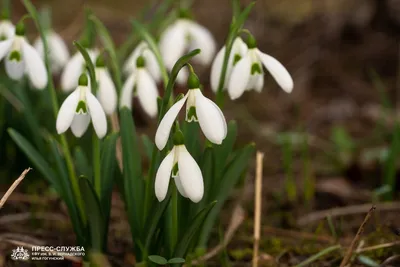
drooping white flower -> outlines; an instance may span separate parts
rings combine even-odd
[[[37,51],[28,42],[25,37],[25,31],[24,26],[21,22],[16,28],[15,34],[10,38],[0,42],[0,60],[5,57],[5,69],[8,76],[12,79],[19,80],[23,77],[26,72],[32,85],[37,89],[44,89],[48,82],[46,69],[43,61]]]
[[[146,67],[153,78],[156,82],[159,82],[161,78],[161,74],[159,66],[156,58],[154,54],[149,47],[147,43],[143,41],[136,47],[126,61],[123,67],[123,70],[124,74],[128,76],[130,74],[136,70],[136,66],[137,60],[141,55],[145,60],[146,64]]]
[[[264,81],[264,77],[263,66],[267,69],[279,85],[285,92],[290,93],[293,88],[293,79],[284,66],[276,59],[260,51],[256,46],[256,42],[254,37],[250,37],[248,43],[248,50],[245,56],[237,62],[237,64],[233,67],[230,79],[228,85],[228,92],[231,99],[237,99],[243,94],[245,90],[251,90],[253,89],[259,92],[263,89]]]
[[[231,52],[228,61],[227,69],[226,71],[223,89],[226,89],[231,75],[232,69],[241,58],[246,54],[248,49],[246,43],[238,36],[233,43]],[[213,62],[211,69],[211,75],[210,80],[212,92],[217,92],[221,75],[224,58],[226,50],[226,46],[223,46],[216,56]]]
[[[53,73],[59,73],[67,63],[69,59],[70,55],[67,46],[61,36],[51,30],[46,33],[46,40],[48,45],[49,55],[51,63],[51,69]],[[40,37],[35,40],[34,45],[35,48],[39,53],[42,59],[44,59],[44,48],[42,39]]]
[[[4,20],[0,21],[0,41],[1,41],[12,38],[15,34],[15,26],[8,20]]]
[[[165,64],[168,70],[171,70],[178,59],[186,52],[195,49],[201,49],[201,53],[192,59],[201,64],[206,65],[210,64],[216,51],[216,43],[210,31],[192,20],[184,18],[180,18],[168,27],[162,34],[160,38],[160,50]],[[177,82],[182,83],[186,81],[187,75],[187,71],[183,68],[178,76]]]
[[[80,78],[81,73],[85,71],[85,61],[83,57],[79,51],[72,56],[66,64],[62,72],[61,77],[61,89],[65,92],[70,92],[76,88],[78,84],[79,76]],[[96,58],[99,53],[97,49],[87,49],[88,53],[94,64]]]
[[[219,107],[212,101],[203,95],[199,87],[200,85],[197,76],[191,72],[189,76],[188,83],[189,90],[183,98],[175,103],[167,112],[161,121],[158,127],[155,138],[155,142],[159,150],[163,149],[167,143],[174,122],[179,113],[186,101],[186,121],[190,122],[193,121],[198,121],[199,124],[202,131],[208,140],[216,144],[221,144],[227,134],[227,126],[225,118]]]
[[[155,117],[158,112],[157,100],[158,96],[158,90],[156,82],[150,74],[147,68],[147,60],[146,62],[143,56],[138,56],[136,70],[132,72],[125,82],[123,86],[120,101],[120,108],[125,106],[131,109],[132,107],[132,99],[133,95],[137,95],[140,103],[145,112],[151,117]]]
[[[202,199],[204,192],[204,185],[202,173],[198,165],[186,148],[183,141],[183,136],[181,132],[178,133],[182,136],[180,141],[176,142],[176,138],[174,138],[174,147],[162,161],[156,174],[155,185],[155,195],[160,202],[164,200],[168,191],[169,184],[171,176],[174,178],[175,184],[179,192],[183,197],[187,198],[196,203]]]
[[[56,127],[58,134],[62,134],[70,128],[73,134],[77,137],[81,137],[86,131],[91,120],[96,133],[99,138],[103,138],[107,132],[107,122],[105,113],[100,103],[91,92],[88,86],[88,78],[86,74],[82,74],[79,78],[79,82],[77,88],[65,100],[61,106],[56,121]]]
[[[106,114],[111,115],[116,110],[117,104],[117,94],[115,86],[110,74],[104,63],[103,57],[99,56],[96,60],[95,74],[96,76],[98,86],[97,97],[101,104]]]

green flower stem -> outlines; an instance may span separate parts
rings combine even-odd
[[[93,171],[94,177],[94,186],[97,194],[100,199],[101,192],[101,173],[100,169],[101,165],[100,162],[101,158],[100,151],[100,141],[96,134],[93,130],[92,144],[93,154],[93,165],[94,173]],[[97,93],[97,81],[95,73],[95,68],[93,63],[88,53],[84,47],[78,42],[74,42],[74,44],[79,51],[82,55],[84,59],[89,73],[91,85],[91,90],[94,95]]]
[[[171,236],[172,238],[171,243],[173,247],[176,245],[178,237],[178,228],[179,230],[178,223],[178,194],[176,186],[172,186],[172,192],[171,203],[170,203],[172,206],[172,232]]]
[[[11,1],[9,0],[3,0],[2,2],[2,6],[1,6],[2,8],[1,19],[10,19],[11,17]]]
[[[66,162],[73,191],[75,196],[76,202],[81,218],[82,222],[86,223],[86,215],[83,206],[83,202],[79,188],[78,181],[75,171],[70,150],[69,149],[68,143],[64,134],[60,135],[60,140],[62,148]],[[51,72],[49,53],[44,53],[45,57],[44,59],[47,72],[48,80],[48,89],[51,98],[54,118],[57,118],[59,107],[55,89]],[[43,29],[39,21],[36,8],[33,5],[29,0],[23,0],[24,5],[33,19],[43,41],[44,51],[48,51],[48,46],[45,34]]]
[[[233,18],[232,21],[226,42],[225,46],[226,46],[222,68],[221,74],[218,86],[216,97],[216,103],[221,109],[224,104],[224,92],[223,92],[226,74],[227,72],[228,62],[235,38],[238,36],[243,25],[255,3],[256,2],[251,2],[241,14],[236,17],[236,14]],[[237,7],[235,7],[235,12],[237,12]]]

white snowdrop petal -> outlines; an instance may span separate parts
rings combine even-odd
[[[187,81],[189,74],[189,73],[186,67],[182,67],[184,68],[181,68],[177,76],[176,81],[179,85],[185,86],[187,85]]]
[[[75,114],[75,115],[71,124],[71,130],[74,135],[75,136],[79,138],[83,136],[83,135],[86,131],[90,123],[90,115],[86,113],[87,114]]]
[[[155,143],[158,149],[160,150],[164,149],[165,145],[166,145],[169,138],[171,129],[174,122],[179,112],[182,108],[188,96],[186,93],[185,97],[175,103],[167,112],[162,119],[159,125],[158,126],[155,137]]]
[[[182,185],[182,183],[180,179],[179,175],[175,177],[174,176],[174,180],[177,190],[178,188],[178,192],[184,197],[187,198],[187,194],[186,194]]]
[[[168,191],[169,183],[171,175],[172,170],[174,165],[174,161],[176,150],[175,146],[168,154],[161,163],[157,171],[155,181],[155,194],[159,202],[163,201],[165,198]]]
[[[161,72],[156,58],[154,54],[151,50],[147,49],[143,51],[143,57],[145,58],[146,66],[145,65],[146,68],[152,76],[155,81],[158,82],[161,80]]]
[[[129,108],[130,110],[132,107],[132,103],[133,91],[135,84],[136,81],[135,76],[134,74],[131,74],[125,82],[123,86],[120,98],[120,108],[125,107]]]
[[[29,44],[24,40],[22,43],[22,48],[26,71],[29,78],[33,86],[38,89],[43,89],[47,86],[48,80],[47,71],[44,63],[38,52]]]
[[[80,53],[76,52],[70,59],[65,66],[65,67],[61,75],[61,88],[64,92],[68,92],[72,90],[78,85],[78,82],[79,78],[83,71],[84,60]]]
[[[156,117],[158,110],[157,101],[158,93],[158,89],[156,84],[146,69],[139,67],[137,77],[137,95],[142,107],[147,114],[151,117]]]
[[[52,68],[57,72],[63,68],[66,64],[68,61],[70,56],[67,45],[65,43],[61,36],[54,32],[50,32],[47,38],[48,38],[49,52],[52,59],[53,64]]]
[[[290,93],[292,90],[294,85],[293,80],[291,76],[284,66],[277,60],[274,58],[264,53],[263,53],[257,49],[257,54],[262,63],[265,67],[270,73],[279,85],[285,92]]]
[[[211,88],[214,93],[217,92],[220,79],[221,75],[222,68],[225,52],[226,48],[225,47],[225,45],[217,54],[212,64],[211,71],[210,84],[211,82]],[[227,81],[225,79],[225,85]]]
[[[107,131],[107,121],[105,113],[100,103],[92,93],[88,90],[86,92],[86,98],[88,109],[92,122],[95,131],[97,135],[100,139],[104,137],[106,135]]]
[[[189,32],[191,40],[190,45],[190,50],[197,49],[197,48],[201,49],[201,53],[192,59],[202,64],[206,65],[210,64],[216,51],[216,44],[215,40],[210,31],[206,28],[193,21],[188,21],[188,25],[187,28]]]
[[[261,92],[264,86],[264,76],[262,73],[261,75],[257,75],[256,80],[254,86],[254,90],[258,92]]]
[[[19,61],[15,60],[16,59],[10,60],[10,55],[7,55],[6,59],[5,60],[5,69],[8,76],[12,79],[16,80],[20,80],[23,76],[25,71],[25,67],[24,56],[23,56],[21,51],[18,52],[21,53],[21,57]]]
[[[115,86],[108,71],[104,68],[100,68],[102,69],[96,70],[96,76],[98,80],[98,89],[97,96],[106,114],[110,115],[116,110],[117,102],[117,95]]]
[[[123,71],[125,75],[128,75],[133,72],[136,68],[136,63],[137,59],[146,47],[148,46],[146,42],[140,42],[132,52],[128,58],[125,62],[123,67]]]
[[[193,202],[198,203],[202,199],[204,192],[204,186],[203,177],[200,169],[197,163],[189,153],[184,145],[181,145],[176,148],[179,151],[175,152],[178,153],[178,161],[179,175],[182,186],[187,197]]]
[[[212,101],[204,96],[203,95],[200,90],[197,89],[195,93],[196,109],[196,114],[198,118],[198,121],[203,132],[207,139],[213,143],[217,144],[221,144],[225,138],[227,134],[227,124],[224,116],[220,108]]]
[[[8,20],[4,20],[0,22],[0,37],[3,36],[9,39],[13,38],[15,34],[15,26]]]
[[[79,100],[79,91],[80,89],[78,88],[67,97],[62,104],[59,111],[57,116],[56,125],[57,133],[59,134],[63,133],[70,127],[74,117]]]
[[[233,67],[228,86],[228,91],[229,95],[232,100],[239,98],[243,93],[247,87],[248,82],[250,77],[251,67],[251,61],[249,57],[245,56]]]
[[[171,70],[178,59],[184,54],[186,47],[186,33],[185,29],[184,24],[177,21],[166,29],[163,33],[160,38],[160,51],[164,61],[164,63],[169,70]]]
[[[13,43],[13,40],[11,39],[7,39],[9,40],[0,41],[0,60],[6,56],[10,50],[11,47]]]
[[[38,39],[37,37],[33,43],[33,46],[37,52],[38,52],[42,59],[44,58],[44,51],[43,42],[41,38],[39,36]]]

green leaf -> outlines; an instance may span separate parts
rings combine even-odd
[[[164,265],[168,263],[168,262],[164,257],[156,255],[151,255],[147,257],[150,259],[149,260],[155,263],[160,265]]]
[[[214,145],[213,147],[215,158],[215,162],[214,166],[225,166],[229,159],[229,155],[230,155],[233,149],[237,136],[237,125],[236,121],[230,121],[228,124],[228,129],[226,138],[223,141],[221,145]],[[214,168],[214,180],[216,181],[220,181],[220,179],[223,174],[224,168],[218,167],[219,168]]]
[[[79,179],[79,186],[83,200],[84,204],[85,211],[87,215],[88,221],[88,225],[90,237],[91,245],[90,247],[96,252],[101,252],[103,248],[104,232],[104,217],[103,217],[99,200],[93,186],[87,178],[82,175]]]
[[[186,122],[186,120],[183,124],[183,130],[182,128],[185,138],[185,145],[187,149],[194,159],[198,161],[201,153],[201,149],[200,142],[199,138],[200,138],[199,134],[200,130],[199,123],[195,122]]]
[[[178,264],[185,263],[185,259],[181,258],[173,258],[168,260],[168,264]]]
[[[215,205],[216,205],[217,201],[214,201],[197,214],[190,224],[190,226],[186,231],[180,240],[177,244],[174,253],[175,257],[181,257],[185,258],[188,248],[189,247],[192,240],[192,239],[195,235],[201,228],[203,224],[209,215]]]
[[[114,43],[108,31],[104,25],[97,17],[92,14],[90,18],[94,23],[96,27],[99,36],[105,48],[109,54],[111,62],[111,66],[112,72],[114,75],[114,80],[117,90],[117,92],[120,92],[122,88],[122,80],[121,71],[118,62],[118,60]]]
[[[152,152],[155,146],[153,142],[151,140],[147,135],[143,134],[141,137],[143,145],[144,145],[145,153],[149,160],[151,160],[152,154]]]
[[[76,168],[77,172],[77,173],[80,177],[82,175],[86,177],[92,181],[90,182],[93,182],[92,177],[92,169],[87,157],[81,147],[77,146],[76,146],[74,150],[74,164]]]
[[[102,207],[104,207],[104,212],[109,211],[111,200],[111,195],[113,187],[114,179],[114,175],[116,164],[116,142],[119,135],[118,133],[113,133],[105,138],[102,148],[101,157],[101,186],[102,186],[100,202]]]
[[[47,180],[56,190],[61,195],[63,195],[62,191],[63,192],[61,184],[55,178],[57,177],[53,169],[49,165],[48,163],[41,155],[32,145],[28,140],[13,129],[9,127],[8,132],[10,136],[20,149],[21,149],[34,165],[35,169],[39,170],[42,174]]]
[[[396,172],[397,166],[396,164],[400,155],[400,123],[396,121],[393,132],[392,141],[390,148],[389,156],[388,157],[386,163],[385,161],[384,176],[384,184],[390,185],[389,186],[393,189],[385,196],[385,200],[389,200],[393,199],[394,194],[396,186]]]
[[[138,143],[134,122],[131,112],[128,108],[124,107],[120,111],[121,138],[122,148],[123,162],[124,188],[127,212],[134,241],[139,236],[142,228],[141,227],[140,219],[142,218],[143,195],[144,183],[142,176],[140,153]]]
[[[235,156],[229,164],[226,169],[226,170],[218,187],[218,191],[215,191],[211,198],[218,201],[215,207],[210,214],[204,223],[200,237],[199,243],[199,247],[205,247],[207,243],[209,235],[217,217],[218,216],[223,205],[236,184],[247,167],[250,159],[254,153],[255,148],[254,144],[250,144],[238,151]],[[220,168],[223,166],[215,166],[215,168]]]
[[[95,96],[97,92],[97,81],[95,72],[95,68],[91,58],[86,50],[79,42],[75,41],[73,43],[74,45],[78,50],[81,54],[85,61],[86,66],[89,73],[91,89],[93,89],[91,91]]]

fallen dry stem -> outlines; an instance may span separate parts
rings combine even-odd
[[[32,169],[30,168],[26,168],[22,173],[14,182],[1,199],[0,202],[0,208],[1,210],[3,206],[9,197],[15,189],[25,177],[27,173]]]
[[[261,220],[262,198],[262,180],[263,160],[264,154],[260,152],[257,152],[256,159],[256,168],[255,191],[255,204],[254,211],[255,209],[254,216],[254,235],[253,254],[252,267],[258,267],[259,251],[259,246],[261,227]]]
[[[396,241],[392,242],[376,245],[368,247],[361,249],[357,252],[359,254],[364,252],[376,250],[384,248],[387,248],[395,246],[400,245],[400,241]]]
[[[345,267],[346,265],[350,260],[354,250],[358,243],[364,230],[366,224],[369,220],[376,208],[375,206],[372,206],[366,215],[363,222],[360,226],[358,230],[356,235],[352,241],[351,245],[350,246],[347,251],[347,252],[340,265],[340,267]]]

